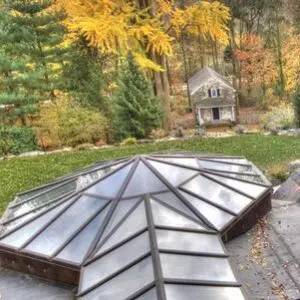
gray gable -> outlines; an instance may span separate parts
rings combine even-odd
[[[213,79],[219,82],[228,88],[235,91],[235,90],[230,82],[224,77],[218,73],[214,70],[208,67],[205,67],[191,77],[188,82],[191,95],[192,95],[200,89],[209,79]]]

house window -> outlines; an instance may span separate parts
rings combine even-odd
[[[219,88],[215,88],[213,89],[209,89],[208,92],[209,97],[212,98],[220,97],[221,93],[220,94],[220,90]]]

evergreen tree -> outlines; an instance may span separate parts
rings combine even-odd
[[[297,127],[300,128],[300,85],[296,90],[294,94],[294,108],[296,124]]]
[[[78,40],[73,44],[69,62],[64,69],[64,81],[66,82],[66,86],[68,90],[79,104],[85,107],[104,111],[107,115],[107,101],[103,94],[103,78],[101,58],[97,49],[89,46],[84,36],[79,36]]]
[[[60,88],[60,81],[61,65],[66,60],[67,49],[62,46],[64,27],[58,23],[64,18],[63,14],[50,9],[54,2],[46,0],[37,1],[27,0],[6,0],[1,14],[0,25],[0,74],[2,84],[0,98],[0,103],[9,111],[5,113],[10,117],[20,117],[24,126],[26,122],[26,115],[37,111],[39,100],[54,98],[54,90]]]
[[[131,57],[129,57],[127,62],[122,66],[118,82],[118,87],[114,99],[114,125],[115,135],[117,139],[120,139],[132,136],[138,138],[143,138],[148,137],[152,129],[159,127],[161,124],[163,115],[159,99],[153,95],[153,90],[150,84],[141,73]]]

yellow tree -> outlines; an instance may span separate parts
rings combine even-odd
[[[211,36],[223,42],[227,42],[227,27],[226,23],[229,19],[229,10],[223,5],[217,1],[212,2],[204,1],[190,5],[185,8],[179,8],[174,0],[79,0],[57,0],[57,5],[65,10],[68,15],[67,24],[71,34],[81,33],[87,38],[91,45],[97,47],[103,52],[112,52],[123,56],[131,52],[139,66],[144,70],[153,70],[156,94],[162,98],[163,106],[166,112],[165,123],[165,128],[168,129],[169,121],[169,85],[165,70],[166,66],[166,56],[172,55],[172,41],[179,36],[180,32],[184,29],[195,35]]]
[[[286,91],[289,94],[293,93],[296,89],[299,84],[300,86],[300,34],[291,33],[287,39],[283,44],[283,67],[286,83]]]

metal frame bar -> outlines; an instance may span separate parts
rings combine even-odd
[[[142,158],[143,161],[150,170],[167,186],[175,195],[180,200],[200,219],[207,227],[213,230],[216,228],[201,214],[200,214],[198,210],[197,210],[183,197],[182,196],[175,187],[158,172],[149,162]]]
[[[156,234],[155,227],[152,210],[149,198],[148,198],[144,200],[145,206],[145,207],[148,224],[150,244],[152,257],[154,276],[156,284],[156,289],[158,300],[166,300],[166,296],[164,288],[163,277],[162,267],[161,265],[159,251],[158,247]]]
[[[107,208],[110,204],[110,203],[108,200],[106,204],[105,204],[88,218],[78,229],[69,236],[61,246],[57,248],[53,254],[52,253],[51,258],[53,258],[59,254],[63,249],[79,235],[93,220]]]
[[[136,204],[134,204],[132,208],[126,213],[116,225],[101,242],[102,243],[97,243],[97,244],[93,251],[90,255],[90,258],[88,258],[84,261],[83,266],[86,266],[98,259],[98,258],[102,256],[102,254],[100,255],[101,254],[96,255],[96,254],[99,250],[109,239],[122,225],[135,210],[142,202],[141,198],[140,200],[138,200]],[[145,231],[146,230],[145,228],[139,230],[134,234],[127,238],[130,240],[138,235],[141,231]],[[111,249],[113,250],[116,246],[112,246]],[[110,248],[105,252],[109,252]],[[123,244],[120,242],[116,244]]]
[[[240,287],[243,285],[239,282],[216,281],[202,280],[193,280],[181,279],[165,278],[164,281],[165,284],[169,284],[186,285],[192,285],[205,286],[224,287]]]
[[[131,160],[126,164],[122,166],[122,168],[128,165],[133,161],[133,164],[122,185],[116,197],[112,202],[110,211],[107,214],[103,222],[103,224],[99,231],[96,235],[83,260],[83,264],[89,257],[93,252],[95,249],[105,230],[110,220],[110,219],[114,212],[118,203],[127,187],[129,182],[131,179],[138,165],[139,161],[139,159],[135,159],[137,160]],[[119,170],[121,169],[117,169],[117,171]],[[110,175],[113,174],[112,172]],[[94,182],[93,185],[95,184]]]
[[[148,252],[140,256],[136,259],[129,263],[123,266],[123,267],[112,273],[108,276],[104,278],[100,281],[86,289],[81,291],[77,294],[77,297],[80,297],[85,295],[89,293],[100,286],[106,282],[110,280],[129,269],[143,260],[151,256],[151,252],[149,250]],[[79,286],[79,290],[83,289],[82,288],[82,282]],[[81,278],[82,277],[84,273],[82,270],[82,274]]]
[[[50,201],[43,204],[39,206],[24,213],[12,218],[8,219],[7,218],[4,222],[0,223],[0,226],[5,225],[6,225],[23,217],[31,213],[41,209],[49,205],[57,202],[62,203],[66,201],[62,200],[66,197],[67,197],[74,193],[71,192],[71,193],[62,196],[54,200],[50,200]]]
[[[47,209],[41,212],[29,219],[20,224],[8,231],[1,235],[0,236],[0,243],[2,239],[14,232],[20,229],[46,213],[67,201],[71,199],[75,196],[75,194],[71,194],[66,197],[66,198],[61,200],[61,201]]]

